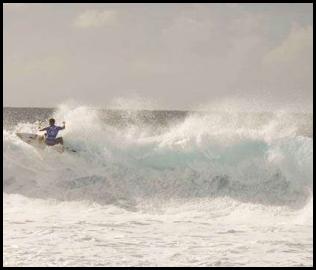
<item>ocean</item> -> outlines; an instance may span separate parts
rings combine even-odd
[[[79,106],[62,105],[55,109],[39,108],[4,108],[3,131],[4,198],[3,265],[8,266],[313,266],[313,114],[281,112],[251,113],[207,111],[195,111],[106,110]],[[66,121],[66,129],[60,132],[66,145],[78,151],[60,153],[49,147],[39,150],[21,141],[14,133],[19,132],[37,133],[40,126],[44,127],[50,117],[54,117],[58,125]]]

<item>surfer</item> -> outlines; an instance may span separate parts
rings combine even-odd
[[[51,118],[50,120],[49,118],[49,126],[38,131],[46,131],[45,141],[46,145],[51,146],[58,144],[64,145],[63,144],[63,138],[61,137],[56,138],[59,131],[65,129],[65,122],[63,122],[63,126],[56,126],[55,123],[55,119]]]

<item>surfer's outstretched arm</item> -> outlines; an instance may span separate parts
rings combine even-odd
[[[63,122],[63,126],[60,127],[60,129],[65,129],[65,122]]]
[[[48,127],[46,127],[42,129],[39,129],[39,131],[46,131]]]

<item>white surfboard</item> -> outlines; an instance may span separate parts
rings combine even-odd
[[[45,143],[45,137],[42,135],[35,134],[29,133],[16,133],[17,136],[23,141],[37,148],[43,149],[46,147],[50,147],[55,150],[59,152],[63,152],[63,150],[65,150],[73,152],[77,152],[77,151],[66,146],[63,147],[63,146],[59,144],[57,145],[51,146],[47,146]]]

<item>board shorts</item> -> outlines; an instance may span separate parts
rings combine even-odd
[[[62,140],[62,138],[61,137],[54,139],[49,139],[47,137],[45,141],[46,145],[52,146],[61,142]]]

